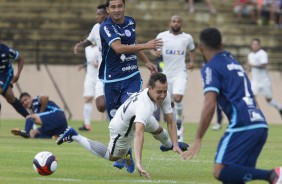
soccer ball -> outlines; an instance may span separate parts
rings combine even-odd
[[[41,175],[46,176],[46,175],[50,175],[54,172],[56,171],[57,167],[57,160],[55,156],[50,152],[46,151],[42,151],[44,152],[39,152],[34,158],[33,163],[33,167],[35,171]]]

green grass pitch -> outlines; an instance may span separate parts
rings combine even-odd
[[[151,135],[146,133],[143,151],[143,165],[146,171],[150,173],[151,179],[141,178],[136,171],[132,174],[127,173],[125,169],[121,170],[112,167],[112,163],[104,159],[96,157],[75,142],[69,144],[65,143],[59,146],[52,140],[26,139],[10,134],[11,128],[24,128],[24,120],[2,120],[0,126],[0,183],[5,184],[24,183],[22,184],[55,183],[63,183],[84,184],[88,183],[101,184],[145,183],[159,183],[166,184],[176,183],[199,184],[205,184],[220,183],[212,177],[213,164],[213,160],[218,141],[222,135],[224,130],[216,131],[209,129],[204,139],[200,153],[197,157],[189,161],[185,161],[172,151],[164,153],[159,150],[160,144]],[[269,136],[263,151],[260,156],[257,165],[260,168],[271,169],[275,166],[282,165],[282,125],[271,125],[269,131]],[[35,172],[32,166],[32,162],[35,155],[41,151],[50,151],[58,158],[58,167],[55,173],[49,176],[41,176]],[[104,122],[92,122],[93,132],[79,132],[83,135],[91,139],[98,140],[107,145],[109,140],[108,123]],[[189,143],[193,140],[197,126],[195,123],[185,123],[185,142]],[[83,123],[76,121],[70,121],[69,125],[77,129]],[[253,183],[267,183],[255,181]]]

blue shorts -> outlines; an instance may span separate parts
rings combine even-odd
[[[63,133],[66,129],[68,125],[67,126],[67,121],[65,115],[63,111],[58,110],[54,112],[48,112],[38,113],[43,124],[39,129],[38,127],[38,129],[40,133],[36,135],[36,138],[50,138],[54,135],[59,135]]]
[[[6,70],[2,71],[0,74],[0,87],[2,90],[2,94],[4,97],[8,88],[11,84],[11,80],[13,79],[13,70],[11,66],[12,65],[8,65]]]
[[[121,81],[110,83],[104,83],[104,89],[105,95],[106,107],[109,119],[111,120],[113,117],[117,109],[127,100],[130,95],[136,92],[139,92],[142,88],[142,80],[140,74],[137,74],[131,78]]]
[[[215,158],[215,163],[219,164],[228,165],[237,165],[255,168],[256,162],[259,155],[267,139],[268,129],[266,128],[258,128],[254,129],[237,132],[226,132],[221,139],[217,149],[217,152]]]

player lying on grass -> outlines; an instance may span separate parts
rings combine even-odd
[[[110,122],[109,126],[110,132],[110,141],[108,147],[99,142],[87,139],[87,138],[80,135],[72,128],[68,128],[57,140],[58,146],[64,142],[71,142],[75,140],[92,153],[97,156],[113,161],[120,159],[122,163],[120,169],[125,165],[126,169],[131,174],[134,170],[134,162],[132,156],[132,152],[130,145],[134,137],[134,145],[136,165],[140,176],[150,177],[148,173],[143,168],[141,163],[142,155],[142,149],[144,141],[144,132],[150,132],[155,138],[161,142],[160,150],[165,151],[172,150],[179,154],[188,149],[188,144],[181,142],[177,142],[176,124],[173,120],[173,117],[170,98],[167,94],[167,80],[165,75],[161,73],[153,73],[149,82],[149,87],[138,93],[133,94],[124,104],[119,107],[114,117]],[[153,116],[154,111],[157,109],[157,105],[161,107],[166,121],[169,135],[166,130],[161,127]]]
[[[11,131],[14,135],[19,135],[25,138],[51,138],[54,136],[58,139],[58,135],[62,134],[67,127],[67,121],[63,110],[57,105],[53,101],[49,100],[49,97],[45,95],[37,96],[33,99],[27,92],[23,92],[19,97],[21,104],[26,108],[33,112],[26,117],[25,130],[23,130],[16,128]],[[40,128],[32,129],[34,124],[42,126]]]

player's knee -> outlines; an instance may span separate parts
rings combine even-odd
[[[98,97],[95,101],[97,109],[99,112],[105,112],[106,109],[104,97]]]
[[[224,166],[220,164],[215,164],[214,167],[213,174],[214,178],[219,180],[220,173]]]
[[[182,97],[184,96],[180,95],[175,95],[174,98],[174,102],[179,103],[182,101]]]

